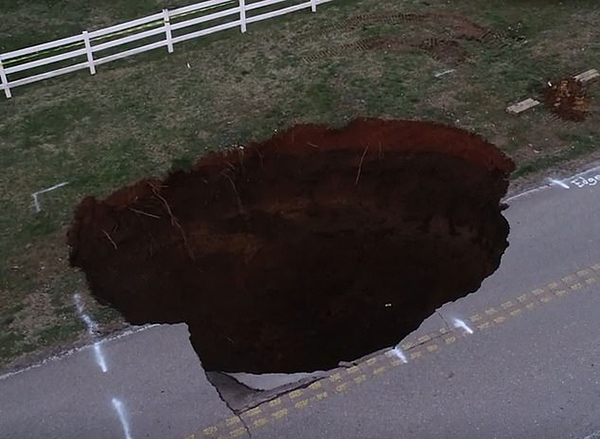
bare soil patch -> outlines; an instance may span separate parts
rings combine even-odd
[[[570,77],[554,82],[549,82],[544,92],[544,99],[546,107],[552,112],[565,120],[578,121],[583,121],[590,112],[591,104],[591,99],[588,97],[586,88],[584,84],[574,78]]]

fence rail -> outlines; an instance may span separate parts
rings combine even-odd
[[[225,30],[238,27],[242,33],[246,32],[248,24],[265,20],[306,9],[316,12],[317,6],[334,0],[309,0],[298,3],[302,0],[210,0],[171,10],[165,9],[159,13],[124,23],[93,31],[83,31],[82,34],[0,54],[0,85],[7,99],[11,97],[14,88],[84,69],[88,69],[92,75],[96,74],[96,67],[113,61],[166,46],[168,53],[173,53],[175,44]],[[275,10],[272,6],[280,4],[285,7]],[[201,27],[210,22],[214,23],[207,27]]]

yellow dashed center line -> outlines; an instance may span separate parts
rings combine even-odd
[[[253,424],[254,427],[257,428],[261,427],[267,424],[268,422],[269,421],[265,418],[261,418],[261,419],[255,421]]]
[[[288,415],[288,410],[286,409],[282,409],[277,411],[272,414],[272,417],[276,419],[280,419]]]
[[[315,400],[319,401],[324,399],[328,397],[328,393],[326,392],[320,392],[322,393],[318,393],[315,397]]]
[[[410,359],[416,359],[421,357],[422,356],[422,352],[419,350],[415,351],[410,353]]]
[[[455,336],[452,336],[444,338],[444,343],[448,345],[453,343],[457,340]]]
[[[226,420],[226,425],[230,427],[237,424],[241,422],[241,420],[240,418],[236,416],[237,417],[233,417]]]
[[[276,399],[269,401],[268,404],[271,407],[276,407],[281,405],[281,398],[276,398]]]
[[[239,416],[230,417],[219,424],[205,428],[202,432],[204,438],[221,439],[231,439],[245,435],[247,428],[252,429],[263,427],[269,423],[284,418],[294,410],[300,410],[315,402],[329,398],[328,388],[334,394],[344,393],[352,387],[378,376],[405,363],[423,358],[425,354],[433,354],[469,335],[445,326],[436,331],[419,337],[415,340],[404,341],[400,346],[407,358],[401,359],[391,351],[372,357],[361,363],[345,369],[345,373],[337,372],[327,377],[311,383],[305,388],[293,390],[288,393],[246,411]],[[482,312],[471,315],[468,319],[477,331],[484,331],[506,322],[555,299],[560,298],[594,284],[600,279],[600,263],[598,263],[545,285],[523,293],[511,300],[506,301],[497,307],[489,307]],[[185,439],[197,439],[196,435],[192,434]]]
[[[257,416],[258,415],[262,413],[262,409],[259,407],[255,407],[245,412],[245,414],[249,417]]]
[[[234,430],[230,431],[229,436],[231,438],[235,438],[243,435],[247,432],[246,431],[245,427],[241,427]]]
[[[298,397],[302,396],[304,392],[303,391],[302,389],[298,389],[298,390],[291,391],[289,394],[289,398],[292,399],[298,398]]]
[[[333,382],[341,380],[342,378],[340,373],[336,373],[332,375],[329,378],[330,381]]]
[[[353,366],[349,368],[348,367],[347,372],[348,374],[352,374],[360,372],[360,368],[357,366]]]
[[[343,383],[335,387],[336,392],[341,393],[347,390],[349,386],[349,383]]]
[[[296,403],[294,407],[297,409],[305,408],[308,404],[309,403],[308,399],[306,399],[301,401],[300,401]]]
[[[321,388],[322,386],[321,382],[320,381],[316,381],[316,382],[310,384],[308,387],[311,390],[316,390]]]
[[[359,384],[366,380],[368,378],[364,374],[354,378],[354,382],[357,384]]]

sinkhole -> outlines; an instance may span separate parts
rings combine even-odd
[[[507,245],[509,226],[502,214],[500,200],[505,195],[513,162],[485,139],[454,127],[418,121],[356,119],[341,129],[309,124],[296,126],[265,141],[202,156],[191,170],[174,172],[163,179],[147,179],[120,189],[102,201],[87,196],[76,209],[68,237],[71,265],[82,268],[94,298],[117,309],[132,324],[186,322],[192,344],[206,371],[265,373],[291,373],[330,369],[399,342],[444,303],[455,300],[477,290],[484,279],[496,270]]]

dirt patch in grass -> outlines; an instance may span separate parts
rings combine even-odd
[[[440,306],[474,291],[498,266],[507,244],[508,225],[500,212],[499,201],[508,187],[507,177],[514,167],[512,161],[484,140],[469,133],[449,127],[421,122],[360,119],[339,130],[316,125],[300,125],[265,142],[202,157],[191,172],[177,172],[162,180],[146,180],[119,190],[102,202],[88,197],[79,204],[69,236],[72,264],[83,269],[95,298],[120,310],[131,324],[187,322],[193,345],[206,370],[256,372],[292,372],[328,369],[398,342]]]
[[[547,108],[560,117],[567,120],[582,121],[590,113],[591,101],[586,92],[586,87],[579,81],[574,78],[570,77],[554,82],[549,82],[544,93],[544,101]]]
[[[421,52],[427,54],[437,61],[451,65],[465,61],[467,57],[467,51],[460,40],[474,40],[480,42],[488,42],[494,34],[491,30],[471,21],[467,18],[449,14],[435,13],[425,14],[365,14],[337,23],[333,26],[337,31],[347,31],[365,27],[381,25],[392,26],[403,26],[403,31],[410,38],[395,38],[391,37],[363,39],[333,46],[323,50],[311,53],[303,57],[304,61],[311,62],[328,59],[333,56],[339,56],[352,51],[382,50],[396,52]],[[429,36],[431,29],[435,29],[434,36]]]

